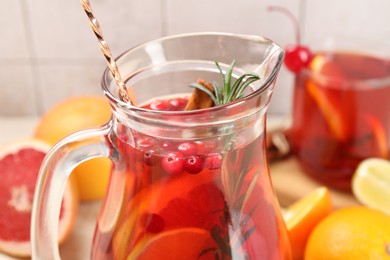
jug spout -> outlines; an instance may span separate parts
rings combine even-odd
[[[274,82],[277,77],[283,62],[285,51],[284,53],[284,49],[273,43],[270,47],[265,53],[265,57],[254,71],[256,71],[260,76],[261,80],[261,84],[262,86],[266,86],[271,85],[268,83]]]

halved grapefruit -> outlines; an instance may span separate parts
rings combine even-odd
[[[0,148],[0,234],[0,251],[9,255],[20,257],[30,257],[31,253],[30,242],[30,224],[33,194],[35,189],[35,185],[38,175],[40,166],[44,157],[51,146],[45,142],[35,139],[27,139],[14,142]],[[62,243],[70,234],[75,222],[78,204],[78,199],[77,190],[74,181],[70,180],[67,185],[62,205],[60,217],[59,236],[59,243]]]

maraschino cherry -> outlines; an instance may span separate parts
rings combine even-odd
[[[299,45],[290,45],[285,48],[285,57],[284,62],[287,68],[291,71],[295,73],[299,73],[304,67],[307,67],[311,59],[312,55],[308,47]]]
[[[299,23],[297,19],[290,11],[283,7],[277,6],[270,6],[269,9],[271,11],[277,11],[281,12],[289,17],[293,23],[295,28],[296,38],[296,45],[290,45],[285,48],[285,55],[284,62],[287,68],[294,73],[299,73],[303,68],[307,67],[312,57],[312,53],[308,47],[301,44],[299,25]]]

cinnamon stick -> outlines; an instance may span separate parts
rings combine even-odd
[[[199,109],[208,108],[214,106],[214,103],[211,97],[205,92],[199,89],[195,88],[194,89],[185,108],[185,110],[195,110]],[[212,85],[204,80],[203,79],[199,79],[198,78],[197,83],[205,87],[214,93],[214,89]]]

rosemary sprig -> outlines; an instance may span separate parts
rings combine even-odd
[[[225,74],[221,68],[218,62],[214,61],[217,67],[221,76],[223,84],[222,87],[218,85],[218,83],[214,82],[211,84],[214,89],[214,93],[205,87],[197,83],[191,83],[190,87],[196,88],[205,92],[210,96],[213,101],[215,106],[223,105],[239,99],[243,97],[243,91],[252,83],[260,79],[259,75],[253,72],[242,74],[232,85],[232,80],[233,70],[235,65],[235,61],[234,59]]]

